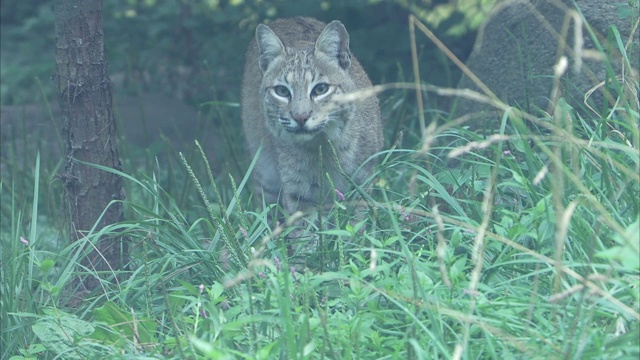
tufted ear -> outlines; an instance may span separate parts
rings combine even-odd
[[[285,51],[285,48],[278,36],[267,26],[263,24],[259,24],[256,29],[256,40],[260,53],[259,62],[259,66],[262,72],[266,71],[271,63],[278,57],[284,55]]]
[[[351,56],[349,48],[349,36],[347,31],[343,24],[340,21],[334,20],[326,26],[318,38],[315,45],[315,53],[319,52],[323,53],[330,58],[337,60],[340,67],[346,70],[351,66]]]

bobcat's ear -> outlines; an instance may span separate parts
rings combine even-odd
[[[259,24],[256,29],[256,40],[260,53],[259,62],[259,66],[263,73],[265,72],[271,63],[278,57],[284,54],[285,48],[278,36],[267,26],[263,24]]]
[[[329,57],[337,60],[340,67],[346,70],[351,66],[351,56],[349,48],[349,36],[347,31],[343,24],[340,21],[334,20],[326,26],[318,38],[315,45],[315,52],[321,52]]]

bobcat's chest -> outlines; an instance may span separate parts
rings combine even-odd
[[[324,147],[320,147],[312,149],[306,148],[289,148],[286,152],[281,151],[278,160],[281,171],[281,175],[283,186],[287,192],[295,193],[299,197],[318,204],[325,202],[325,197],[336,188],[344,192],[348,185],[346,178],[341,174],[339,166],[329,144],[327,142]]]

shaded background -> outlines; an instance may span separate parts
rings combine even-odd
[[[413,81],[408,20],[408,14],[413,13],[435,32],[463,62],[471,51],[477,27],[482,23],[495,0],[337,0],[333,1],[299,0],[108,0],[103,6],[105,44],[110,77],[114,84],[114,103],[121,155],[127,172],[139,168],[152,169],[156,160],[179,160],[178,151],[195,153],[194,139],[201,143],[216,173],[242,176],[247,160],[242,147],[243,140],[239,127],[239,98],[244,54],[257,24],[278,18],[300,15],[314,17],[327,22],[338,18],[349,30],[352,51],[376,84],[399,81]],[[51,80],[55,67],[55,34],[52,2],[43,0],[17,1],[2,0],[0,12],[0,74],[1,170],[6,174],[28,174],[38,149],[51,176],[64,156],[59,130],[62,126],[54,84]],[[408,91],[390,91],[380,95],[387,145],[396,140],[402,131],[404,146],[411,146],[417,142],[417,113],[414,94]],[[422,80],[432,84],[455,87],[460,76],[459,72],[424,35],[417,33],[417,41]],[[449,111],[448,98],[427,98],[427,109],[435,115]]]
[[[315,17],[324,21],[339,19],[345,24],[351,36],[352,50],[365,66],[373,81],[379,83],[409,78],[411,67],[407,17],[411,9],[434,29],[460,58],[465,59],[470,52],[476,29],[495,0],[396,0],[384,1],[370,0],[328,1],[306,0],[299,1],[271,0],[180,0],[168,1],[146,0],[113,0],[104,2],[104,34],[111,77],[120,92],[159,92],[195,105],[214,99],[237,102],[244,52],[257,24],[274,18],[301,15]],[[53,97],[54,87],[48,84],[54,68],[54,44],[53,11],[51,2],[42,0],[20,1],[2,1],[1,16],[1,33],[2,47],[0,55],[2,80],[0,101],[2,105],[28,104],[40,101],[43,95]],[[426,40],[420,38],[422,63],[427,80],[436,84],[455,85],[458,76]],[[39,86],[35,78],[41,79],[43,86]]]

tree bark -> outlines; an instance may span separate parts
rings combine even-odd
[[[56,0],[54,4],[56,37],[56,82],[63,119],[63,135],[66,142],[66,159],[63,177],[65,210],[69,218],[71,241],[82,240],[95,225],[96,231],[108,225],[121,221],[123,216],[121,200],[125,198],[121,178],[114,174],[78,162],[92,163],[119,170],[121,165],[115,141],[116,133],[112,104],[112,87],[104,52],[104,40],[102,24],[102,0]],[[118,271],[124,266],[127,258],[127,241],[117,234],[110,234],[94,241],[94,246],[86,245],[87,256],[82,259],[82,265],[109,278],[113,271]],[[98,285],[98,277],[88,276],[83,283],[89,290]]]

